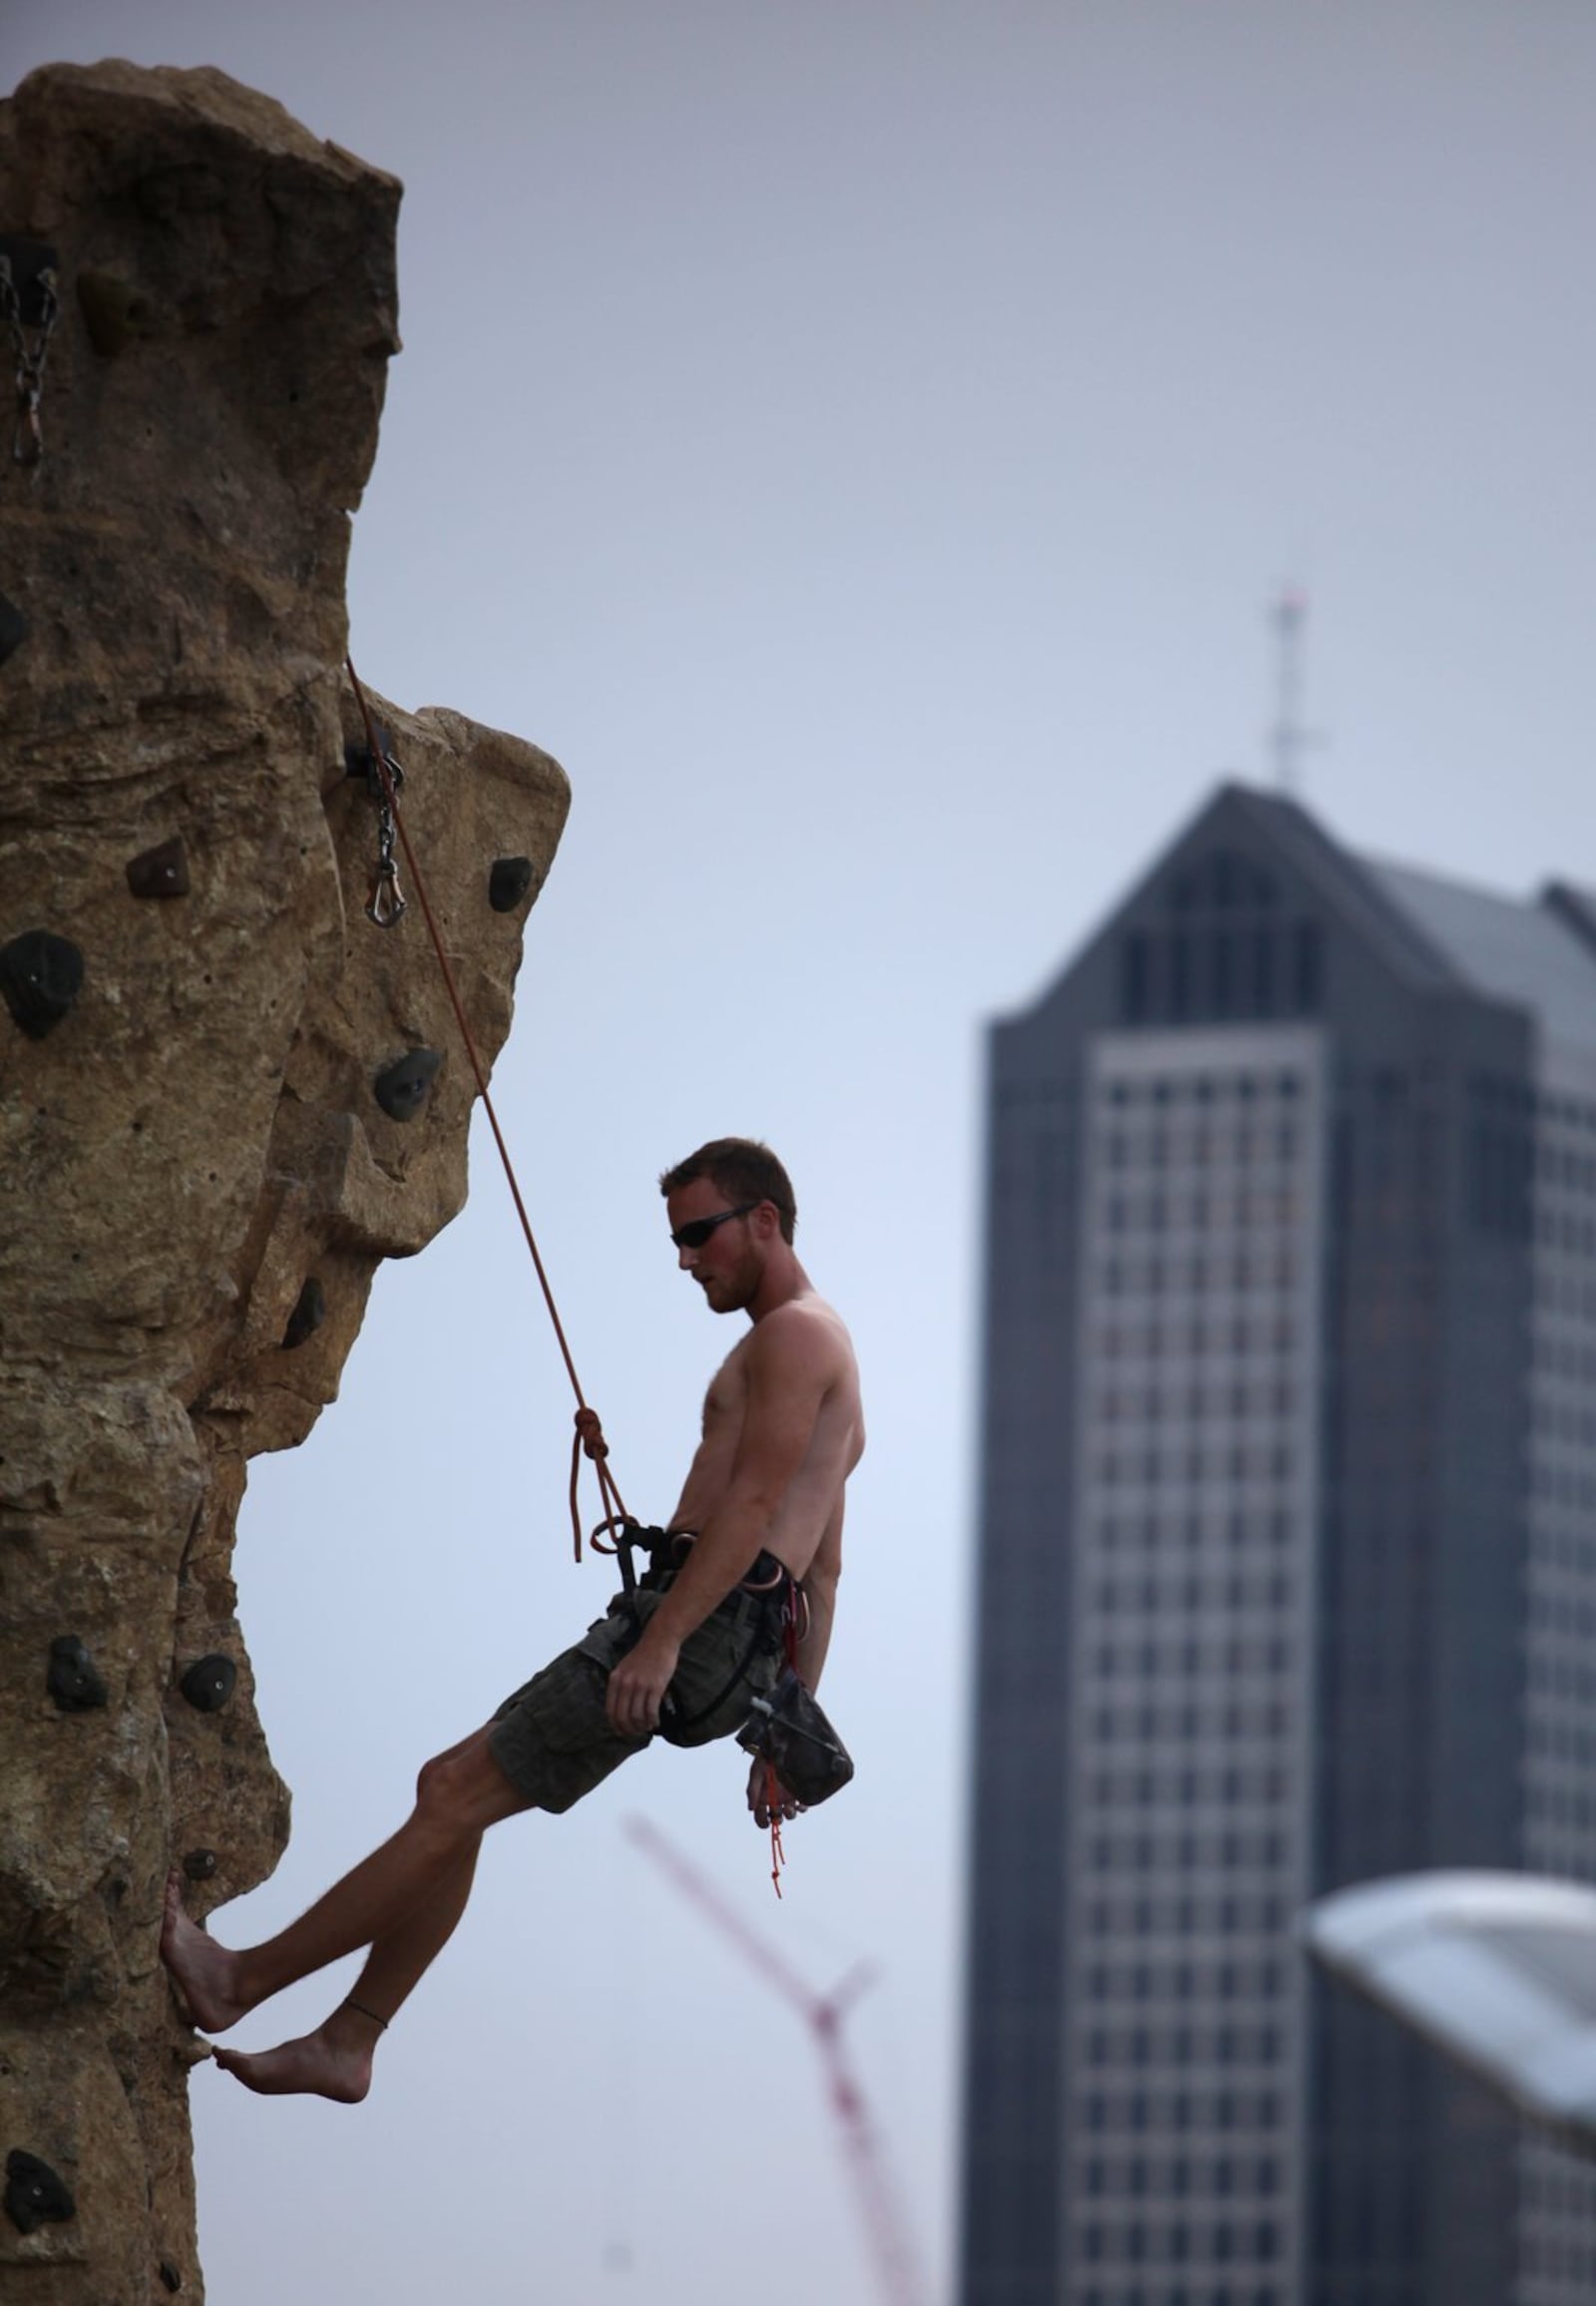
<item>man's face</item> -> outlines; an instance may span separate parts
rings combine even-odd
[[[679,1268],[690,1275],[702,1290],[710,1309],[721,1314],[744,1310],[755,1298],[763,1271],[763,1254],[755,1237],[751,1215],[733,1216],[714,1226],[700,1244],[681,1244],[677,1251]],[[672,1235],[697,1221],[719,1217],[737,1204],[709,1179],[697,1179],[666,1197],[667,1220]]]

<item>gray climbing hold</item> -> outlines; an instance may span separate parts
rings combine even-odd
[[[30,628],[26,617],[21,610],[2,593],[0,593],[0,664],[4,663],[21,645],[28,636]]]
[[[125,869],[130,892],[140,899],[170,899],[189,895],[191,884],[185,845],[181,837],[174,837],[132,859]]]
[[[70,1713],[83,1713],[103,1707],[109,1702],[107,1688],[82,1640],[75,1636],[61,1636],[52,1641],[46,1688],[60,1710]]]
[[[42,1039],[68,1014],[78,998],[84,974],[83,955],[68,940],[39,929],[21,933],[0,950],[0,991],[15,1022],[30,1039]]]
[[[282,1349],[291,1350],[302,1345],[321,1326],[326,1314],[325,1293],[319,1280],[312,1276],[306,1279],[285,1328],[282,1340]]]
[[[166,2289],[171,2293],[177,2293],[183,2286],[183,2277],[178,2268],[168,2259],[163,2258],[159,2263],[158,2269],[159,2277]]]
[[[408,1122],[420,1111],[442,1062],[439,1052],[423,1047],[412,1049],[378,1075],[373,1085],[375,1097],[383,1111],[398,1122]]]
[[[232,1696],[236,1682],[236,1667],[230,1659],[220,1654],[208,1654],[190,1666],[181,1679],[180,1688],[185,1699],[197,1710],[203,1713],[219,1712]]]
[[[187,1853],[182,1861],[185,1875],[192,1882],[200,1882],[210,1878],[216,1873],[218,1861],[215,1851],[206,1848],[198,1848]]]
[[[27,2235],[46,2222],[64,2222],[76,2216],[74,2195],[59,2174],[41,2158],[18,2147],[8,2152],[6,2163],[6,2183],[3,2196],[5,2212],[20,2233]]]
[[[512,913],[526,897],[536,878],[536,869],[530,857],[501,857],[492,866],[489,879],[489,901],[493,910],[500,913]]]

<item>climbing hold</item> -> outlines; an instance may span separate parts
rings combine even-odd
[[[166,2289],[171,2293],[177,2293],[183,2286],[183,2278],[178,2268],[169,2260],[164,2258],[159,2263],[158,2269],[159,2277]]]
[[[150,311],[146,300],[128,282],[111,273],[90,270],[79,274],[77,284],[79,302],[93,349],[104,357],[112,357],[143,332]]]
[[[421,1108],[442,1061],[439,1052],[423,1047],[412,1049],[378,1075],[373,1085],[374,1094],[382,1110],[396,1121],[405,1122],[414,1118]]]
[[[74,2195],[56,2171],[42,2159],[20,2148],[7,2152],[4,2209],[18,2231],[26,2236],[45,2222],[65,2222],[76,2215]]]
[[[28,636],[29,624],[23,612],[0,592],[0,664],[4,664]]]
[[[184,1697],[195,1709],[203,1713],[219,1712],[232,1696],[236,1681],[236,1667],[230,1659],[220,1654],[209,1654],[191,1664],[181,1679],[180,1688]]]
[[[376,774],[369,744],[358,740],[346,740],[344,750],[346,777],[363,779],[376,792],[381,792],[381,778]],[[392,739],[389,730],[379,722],[373,722],[378,743],[384,761],[392,772],[397,765],[391,758]]]
[[[291,1350],[302,1345],[321,1325],[326,1315],[325,1293],[319,1280],[312,1276],[307,1278],[285,1328],[282,1340],[282,1349]]]
[[[69,1012],[79,996],[84,972],[83,955],[68,941],[43,930],[26,931],[0,949],[0,990],[15,1022],[28,1037],[42,1040]]]
[[[48,1693],[62,1712],[81,1713],[104,1707],[108,1701],[107,1688],[82,1640],[75,1636],[61,1636],[52,1642],[46,1685]]]
[[[198,1848],[186,1854],[183,1860],[183,1870],[189,1880],[197,1883],[211,1878],[216,1871],[218,1861],[215,1851],[205,1848]]]
[[[191,885],[185,846],[181,837],[176,836],[136,857],[126,866],[126,875],[131,894],[140,899],[161,899],[182,897],[190,894]]]
[[[489,901],[493,910],[500,913],[510,913],[519,906],[533,885],[536,870],[531,858],[523,857],[501,857],[492,866],[489,879]]]

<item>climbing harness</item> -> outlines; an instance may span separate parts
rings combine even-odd
[[[797,1589],[787,1569],[775,1556],[763,1549],[726,1601],[744,1595],[759,1605],[748,1643],[719,1690],[691,1713],[684,1712],[667,1696],[660,1712],[659,1732],[667,1742],[692,1743],[687,1733],[716,1713],[749,1670],[760,1650],[772,1651],[785,1645],[785,1629]],[[617,1534],[615,1543],[622,1579],[623,1598],[634,1600],[636,1591],[667,1592],[696,1540],[695,1532],[639,1529],[633,1523]],[[640,1580],[634,1578],[630,1552],[639,1543],[647,1545],[650,1566]]]
[[[584,1454],[594,1466],[605,1513],[588,1534],[595,1553],[613,1553],[615,1536],[631,1522],[607,1462],[608,1450],[599,1417],[586,1398],[488,1085],[488,1080],[397,800],[402,774],[381,736],[350,656],[344,659],[367,737],[367,749],[361,766],[379,795],[379,860],[368,917],[390,928],[406,908],[398,894],[391,843],[396,834],[410,880],[427,928],[577,1402],[569,1495],[576,1561],[582,1560],[583,1526],[579,1500],[580,1473]],[[389,885],[400,912],[379,922],[378,898]]]
[[[783,1786],[806,1808],[826,1798],[853,1775],[853,1763],[796,1671],[797,1648],[808,1627],[808,1597],[780,1559],[763,1548],[727,1601],[740,1594],[761,1603],[748,1644],[720,1690],[691,1714],[683,1714],[666,1694],[657,1729],[666,1742],[689,1745],[696,1741],[687,1733],[715,1713],[749,1670],[760,1651],[774,1649],[783,1657],[782,1671],[767,1697],[753,1699],[748,1718],[736,1740],[763,1769],[771,1845],[771,1881],[779,1899],[784,1863],[779,1795]],[[695,1533],[646,1528],[628,1522],[615,1536],[623,1592],[612,1607],[630,1605],[640,1634],[643,1622],[636,1598],[640,1592],[667,1592],[695,1540]],[[649,1565],[639,1578],[631,1558],[635,1548],[645,1548]]]
[[[44,373],[51,339],[59,316],[58,281],[55,250],[42,244],[14,239],[0,246],[0,317],[4,318],[14,357],[17,412],[12,445],[12,461],[36,475],[42,464],[44,445],[41,413]]]

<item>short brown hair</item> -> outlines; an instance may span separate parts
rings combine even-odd
[[[727,1195],[730,1204],[770,1202],[778,1212],[782,1237],[789,1245],[794,1239],[797,1215],[794,1192],[786,1170],[770,1148],[757,1140],[730,1137],[707,1142],[659,1177],[660,1194],[667,1195],[705,1178]]]

